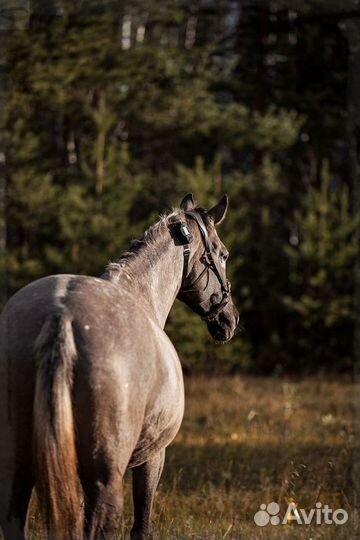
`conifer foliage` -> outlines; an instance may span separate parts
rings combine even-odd
[[[356,307],[354,301],[354,270],[359,253],[357,242],[359,225],[353,202],[357,179],[348,166],[347,91],[349,49],[341,25],[343,20],[359,16],[357,2],[228,1],[184,2],[137,0],[131,2],[59,0],[45,3],[33,1],[27,22],[16,26],[16,13],[8,2],[11,15],[1,27],[6,38],[2,53],[1,117],[2,135],[0,202],[5,211],[0,224],[0,251],[6,254],[6,269],[2,263],[1,301],[32,280],[51,273],[66,272],[100,274],[107,263],[115,258],[163,211],[177,205],[184,194],[191,190],[204,207],[212,205],[226,191],[230,197],[230,212],[220,231],[230,251],[229,274],[242,318],[242,330],[230,346],[214,348],[202,322],[177,303],[169,318],[167,329],[181,355],[187,372],[232,372],[243,370],[263,372],[338,370],[352,369]]]

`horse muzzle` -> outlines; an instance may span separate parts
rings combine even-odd
[[[232,304],[221,311],[211,320],[207,321],[208,330],[215,341],[218,342],[225,343],[231,340],[234,334],[239,323],[239,313],[235,306]]]

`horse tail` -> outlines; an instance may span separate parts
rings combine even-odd
[[[36,341],[37,371],[33,415],[34,427],[33,431],[34,467],[39,508],[48,538],[52,540],[78,540],[82,538],[82,513],[77,464],[77,456],[75,438],[75,429],[72,402],[73,368],[76,357],[76,350],[70,317],[65,312],[50,317],[46,320]]]

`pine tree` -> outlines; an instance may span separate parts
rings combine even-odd
[[[284,297],[284,303],[288,310],[289,318],[287,341],[289,351],[293,353],[289,367],[296,369],[305,367],[312,371],[321,365],[328,368],[345,369],[351,365],[352,347],[352,338],[355,314],[353,288],[353,270],[358,248],[355,235],[358,220],[351,216],[348,188],[344,187],[338,190],[331,188],[331,175],[326,163],[323,171],[321,189],[312,188],[304,199],[302,208],[296,214],[295,223],[296,229],[286,250],[290,263],[290,294]]]

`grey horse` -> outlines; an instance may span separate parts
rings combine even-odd
[[[183,199],[180,208],[158,222],[115,263],[111,263],[100,278],[76,275],[54,275],[37,280],[17,292],[9,301],[0,316],[0,524],[5,540],[25,540],[27,511],[32,491],[35,487],[46,537],[51,540],[111,540],[118,530],[123,508],[123,478],[126,470],[131,467],[133,479],[134,521],[130,540],[148,540],[152,538],[151,513],[154,496],[163,467],[166,448],[178,432],[183,417],[184,403],[183,377],[179,358],[163,328],[176,296],[205,320],[214,339],[223,342],[230,340],[240,319],[232,300],[225,268],[228,252],[214,229],[224,218],[229,203],[226,196],[210,211],[197,208],[191,194]]]

